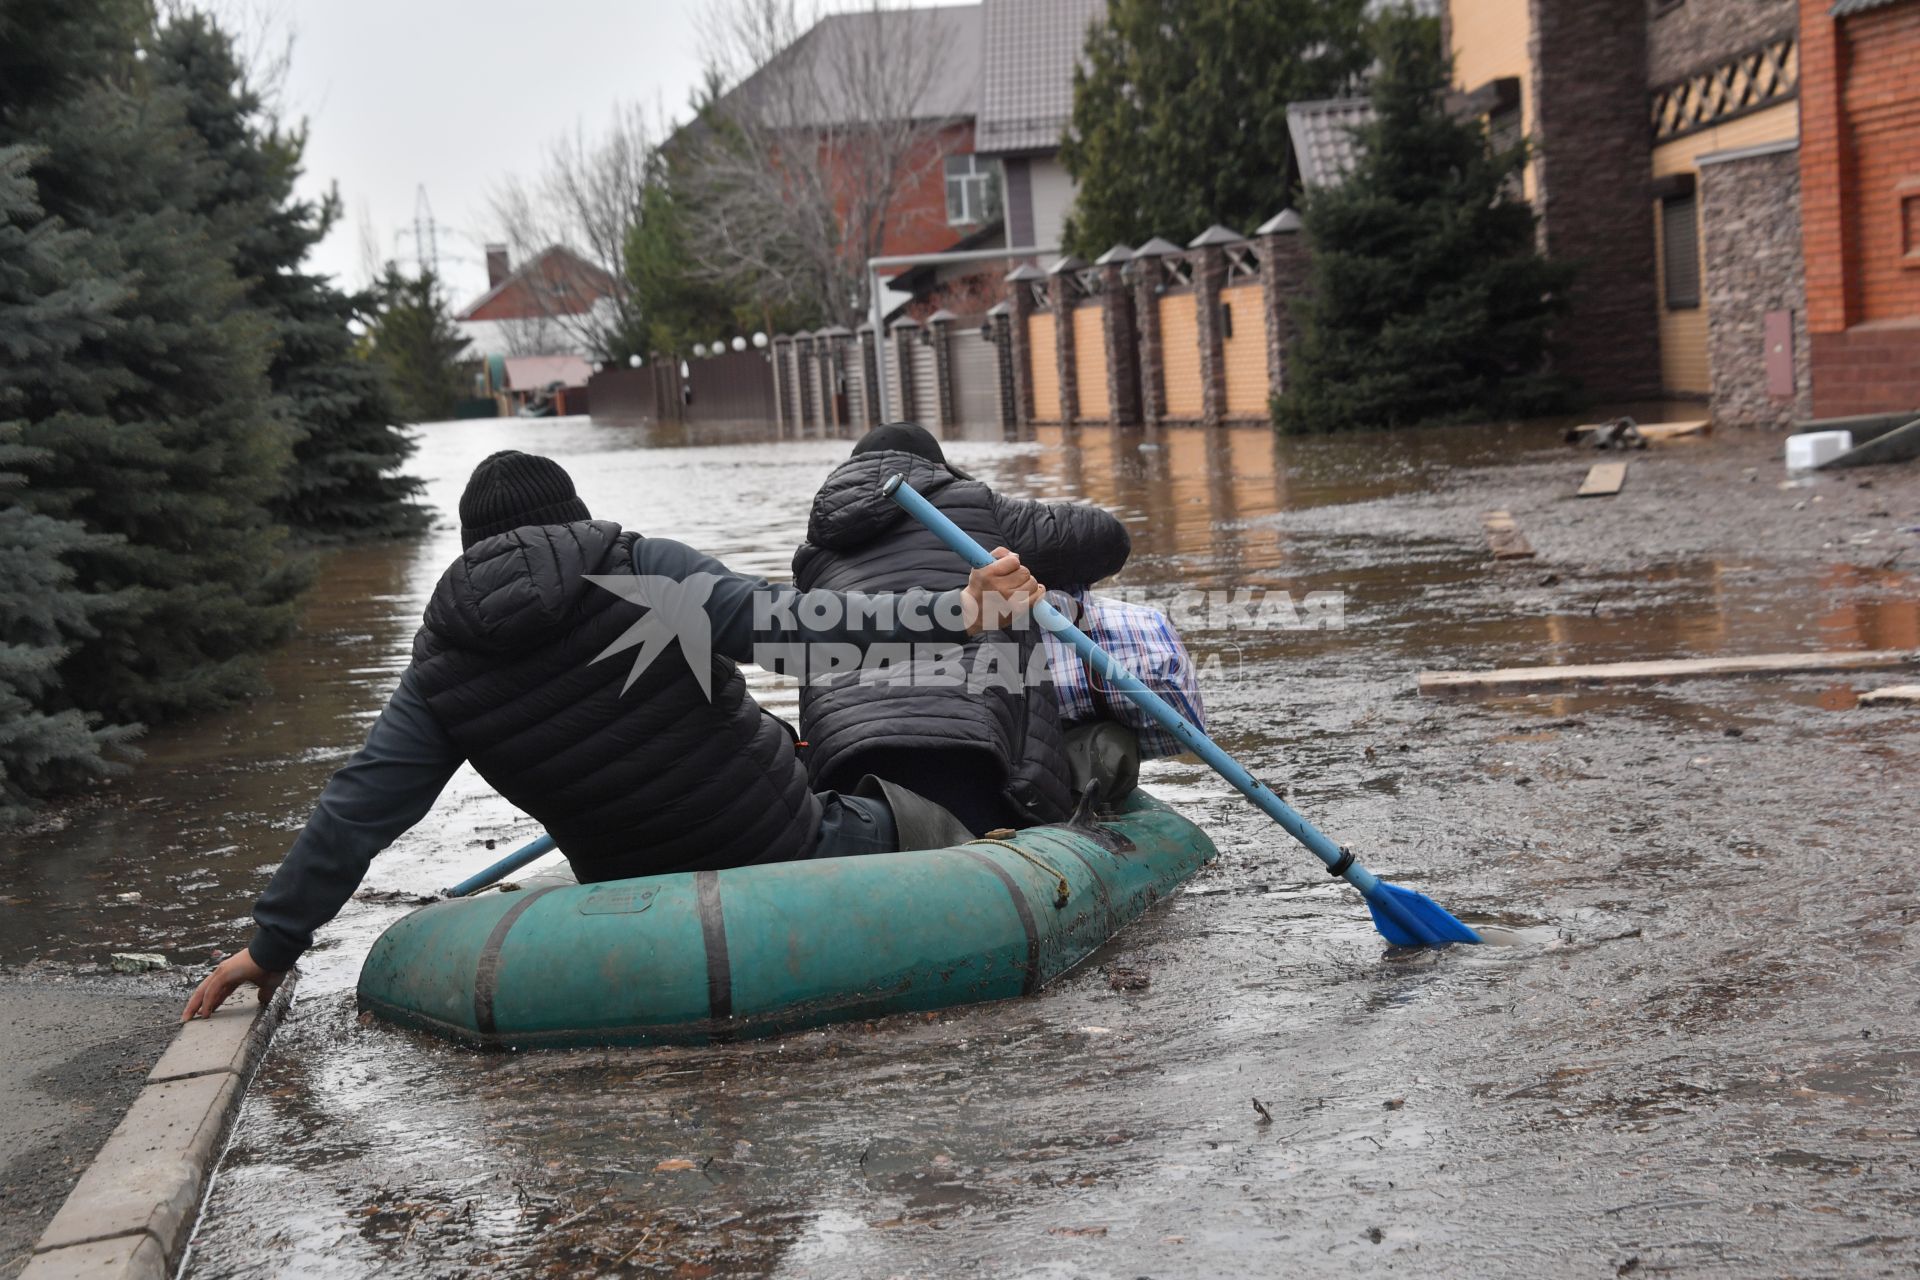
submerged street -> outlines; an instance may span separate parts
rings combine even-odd
[[[1116,585],[1167,598],[1190,588],[1345,593],[1343,630],[1189,630],[1215,738],[1380,875],[1430,894],[1488,935],[1489,946],[1387,956],[1357,897],[1195,761],[1154,762],[1143,784],[1208,829],[1222,857],[1076,972],[1034,998],[716,1048],[481,1054],[356,1018],[354,982],[370,942],[419,895],[437,891],[532,837],[535,829],[464,768],[429,818],[376,861],[365,889],[304,960],[296,1004],[255,1081],[186,1262],[189,1277],[529,1275],[1202,1277],[1251,1274],[1640,1275],[1909,1274],[1920,1261],[1920,957],[1913,940],[1920,862],[1913,821],[1920,715],[1854,705],[1857,690],[1911,678],[1897,673],[1700,681],[1481,699],[1417,697],[1420,670],[1920,645],[1920,479],[1909,469],[1835,473],[1783,489],[1778,436],[1730,434],[1638,452],[1618,498],[1572,498],[1592,457],[1541,425],[1293,440],[1259,429],[1126,431],[1086,428],[948,441],[953,462],[1009,495],[1100,503],[1127,522],[1135,552]],[[403,666],[429,589],[460,546],[453,505],[473,464],[500,447],[546,452],[568,467],[594,515],[691,543],[738,569],[785,580],[814,489],[850,441],[761,439],[561,420],[429,424],[412,463],[439,517],[421,540],[329,553],[296,640],[269,660],[272,695],[152,740],[133,779],[0,853],[0,972],[61,973],[120,951],[160,951],[195,974],[248,936],[248,911],[331,771],[355,748]],[[1495,564],[1479,514],[1509,509],[1539,558]],[[753,671],[755,696],[792,719],[794,689]]]

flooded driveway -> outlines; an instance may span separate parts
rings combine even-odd
[[[1122,584],[1154,591],[1240,587],[1345,593],[1344,630],[1188,632],[1223,671],[1206,693],[1215,736],[1381,874],[1428,892],[1501,943],[1439,954],[1387,956],[1356,898],[1204,769],[1178,760],[1149,766],[1145,784],[1210,829],[1223,857],[1089,964],[1033,999],[719,1048],[481,1055],[356,1019],[352,986],[368,944],[405,906],[357,900],[306,959],[299,1003],[254,1086],[189,1259],[189,1276],[654,1275],[1164,1277],[1340,1272],[1503,1276],[1909,1274],[1920,1261],[1920,972],[1915,784],[1920,714],[1853,706],[1857,677],[1715,681],[1487,700],[1418,699],[1419,669],[1802,649],[1920,647],[1920,478],[1899,471],[1778,489],[1778,439],[1735,438],[1635,455],[1628,489],[1603,503],[1570,498],[1588,461],[1542,428],[1291,442],[1261,431],[1053,432],[948,445],[957,464],[1012,494],[1096,500],[1123,515],[1136,541]],[[189,964],[244,938],[248,910],[329,772],[352,750],[402,666],[428,589],[459,545],[450,513],[418,544],[344,551],[328,561],[299,640],[273,661],[271,700],[154,742],[150,763],[106,804],[6,850],[0,963],[12,969],[97,962],[111,949],[161,950]],[[812,491],[846,441],[702,442],[565,420],[430,425],[415,467],[446,514],[474,461],[505,445],[559,456],[596,514],[693,543],[736,567],[784,578]],[[479,867],[534,829],[464,770],[429,819],[375,863],[369,889],[425,894]],[[1486,554],[1478,513],[1508,508],[1541,556],[1498,566]],[[761,700],[791,717],[793,691],[756,674]]]

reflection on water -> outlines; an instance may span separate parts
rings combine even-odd
[[[1352,1102],[1320,1098],[1318,1002],[1335,1002],[1347,1071],[1406,1069],[1400,1092],[1429,1088],[1401,1017],[1431,1001],[1503,1006],[1506,983],[1559,932],[1535,921],[1466,963],[1372,967],[1371,935],[1337,887],[1286,872],[1234,871],[1205,889],[1258,904],[1253,919],[1190,894],[1128,936],[1129,960],[1168,960],[1150,1001],[1115,995],[1095,974],[1035,1002],[726,1049],[482,1057],[353,1020],[351,986],[368,944],[404,907],[355,901],[305,962],[300,1009],[263,1072],[195,1252],[200,1275],[447,1273],[457,1270],[866,1273],[878,1258],[942,1257],[926,1233],[970,1227],[974,1267],[996,1275],[1072,1258],[1110,1229],[1131,1266],[1198,1275],[1292,1233],[1318,1258],[1367,1259],[1383,1246],[1279,1190],[1296,1177],[1370,1178],[1380,1152],[1420,1153],[1438,1132],[1369,1096]],[[1891,571],[1799,569],[1685,557],[1579,575],[1521,601],[1494,589],[1479,529],[1441,498],[1462,477],[1564,456],[1554,428],[1512,428],[1285,441],[1262,429],[965,433],[947,444],[957,464],[1013,495],[1099,502],[1125,519],[1136,547],[1121,582],[1154,595],[1194,588],[1345,592],[1345,631],[1190,632],[1195,654],[1221,653],[1234,680],[1207,693],[1221,742],[1355,823],[1370,823],[1402,790],[1392,750],[1432,724],[1400,703],[1419,668],[1805,648],[1920,647],[1920,613],[1910,579]],[[414,465],[441,517],[419,541],[331,553],[297,639],[270,661],[272,695],[242,710],[155,735],[140,772],[53,831],[10,842],[0,854],[0,964],[100,961],[110,949],[160,950],[189,965],[245,937],[248,908],[328,774],[354,747],[402,667],[429,590],[458,547],[454,504],[473,463],[504,446],[561,458],[594,514],[696,545],[739,569],[784,579],[814,490],[848,442],[561,420],[431,424]],[[368,887],[431,893],[530,835],[531,825],[463,769],[429,819],[376,862]],[[1263,854],[1273,840],[1208,774],[1177,760],[1149,766],[1150,785],[1214,829],[1229,863]],[[1416,1176],[1384,1238],[1396,1249],[1446,1248],[1458,1189],[1423,1191]],[[1378,828],[1384,863],[1433,861],[1473,808],[1435,809]],[[1475,780],[1522,776],[1503,756],[1565,747],[1551,728],[1471,767]],[[1165,1130],[1197,1090],[1233,1099],[1233,1118]],[[1625,706],[1621,693],[1540,699],[1541,715]],[[1271,1130],[1240,1116],[1255,1087],[1289,1099]],[[756,696],[791,717],[793,690],[755,671]],[[1202,1207],[1200,1187],[1271,1187]],[[1728,714],[1655,698],[1679,720]],[[1289,943],[1288,922],[1312,920],[1314,949]],[[1597,766],[1579,758],[1554,765],[1571,786]],[[1380,755],[1349,740],[1378,719]],[[1206,966],[1172,964],[1172,954],[1214,956]]]

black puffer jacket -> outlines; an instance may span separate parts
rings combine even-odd
[[[753,702],[733,661],[715,654],[709,702],[676,650],[653,661],[623,695],[629,660],[592,661],[635,620],[634,607],[584,579],[586,574],[631,574],[635,535],[608,520],[523,528],[478,542],[448,570],[435,589],[414,647],[415,676],[431,711],[489,784],[547,828],[584,882],[808,857],[816,840],[821,814],[786,729]]]
[[[965,584],[969,571],[966,563],[880,491],[884,480],[896,472],[983,545],[1010,547],[1044,584],[1064,587],[1090,584],[1121,569],[1131,546],[1124,525],[1104,510],[1079,504],[1047,504],[1003,497],[977,481],[958,479],[943,466],[906,452],[878,451],[853,457],[832,472],[814,499],[807,537],[793,559],[794,583],[802,589],[884,592],[920,587],[940,591]],[[1070,798],[1056,702],[1049,691],[918,687],[852,674],[801,690],[801,733],[810,744],[807,767],[817,787],[843,789],[869,771],[911,787],[924,780],[902,763],[904,753],[933,752],[978,756],[978,767],[1004,801],[1005,821],[1052,822],[1069,816]],[[1036,627],[1018,631],[1022,672],[1042,639]],[[969,642],[965,661],[970,671],[986,643],[1005,640],[1006,633],[991,633]]]

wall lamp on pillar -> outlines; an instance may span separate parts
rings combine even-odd
[[[643,366],[643,357],[637,353],[630,356],[628,360],[629,367],[637,369]]]
[[[730,345],[733,351],[738,352],[744,352],[747,348],[747,339],[742,336],[735,336],[732,340]]]
[[[753,347],[764,350],[769,344],[769,336],[763,331],[755,333],[752,338]]]

